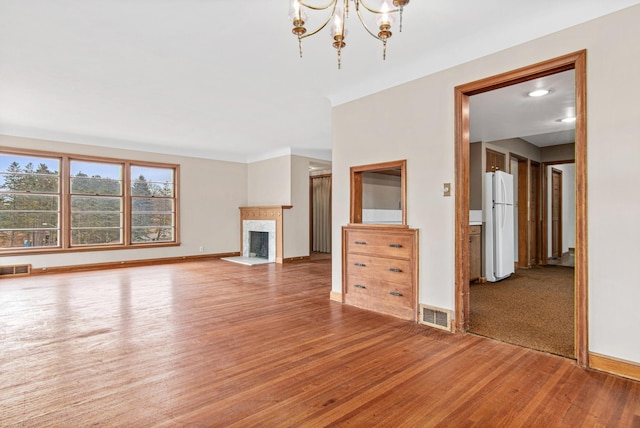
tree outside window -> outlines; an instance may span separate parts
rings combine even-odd
[[[60,225],[60,159],[0,154],[0,248],[5,249],[13,248],[52,247],[59,247]]]

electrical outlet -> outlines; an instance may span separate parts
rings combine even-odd
[[[443,186],[443,196],[447,197],[451,196],[451,183],[444,183]]]
[[[199,248],[199,252],[204,252],[204,246],[200,246]]]

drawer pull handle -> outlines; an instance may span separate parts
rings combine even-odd
[[[402,269],[396,268],[389,268],[389,271],[394,272],[400,273],[403,272]]]
[[[353,285],[356,287],[354,288],[366,289],[366,286],[365,286],[358,284]]]
[[[366,267],[366,264],[360,263],[355,263],[355,266],[362,267]]]
[[[389,247],[394,248],[402,248],[402,245],[400,244],[389,244]]]
[[[400,297],[404,295],[400,292],[394,291],[390,291],[389,294],[391,295]]]
[[[365,245],[368,244],[364,241],[355,241],[355,244],[358,245]]]

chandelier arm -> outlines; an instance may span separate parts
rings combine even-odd
[[[317,6],[311,5],[303,1],[299,0],[298,2],[300,5],[313,10],[325,10],[332,6],[333,4],[333,6],[334,11],[338,0],[331,0],[325,5],[321,6]]]
[[[375,9],[367,5],[364,0],[359,0],[359,4],[369,11],[370,12],[376,14],[380,14],[384,13],[383,11]],[[395,13],[401,11],[399,10],[401,9],[397,8],[395,9],[391,9],[386,12],[388,13]]]
[[[328,4],[323,8],[316,8],[318,9],[312,7],[312,9],[317,10],[324,10],[328,8],[333,4],[333,7],[327,19],[316,29],[301,36],[300,35],[300,39],[302,39],[315,35],[326,27],[333,17],[337,6],[337,0],[332,0],[332,2]],[[310,7],[301,1],[300,4],[306,7]]]
[[[368,33],[373,37],[378,40],[383,41],[383,39],[378,36],[378,35],[371,31],[365,22],[359,9],[357,7],[356,9],[356,14],[361,24]],[[362,4],[363,4],[361,0],[360,2]]]

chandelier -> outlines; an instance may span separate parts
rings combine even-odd
[[[349,4],[352,3],[360,23],[371,36],[381,41],[383,45],[383,60],[386,59],[386,49],[387,41],[392,35],[391,29],[396,15],[399,15],[399,31],[402,32],[402,14],[404,6],[408,4],[410,0],[383,0],[379,10],[367,5],[364,0],[329,0],[328,4],[316,6],[301,0],[293,0],[290,16],[293,26],[292,32],[298,39],[300,57],[302,57],[302,39],[314,35],[322,30],[331,22],[331,36],[333,40],[332,46],[337,49],[338,63],[338,69],[341,69],[341,53],[346,44],[345,38],[347,34],[345,23],[349,13]],[[308,19],[304,9],[316,11],[330,11],[327,18],[316,28],[308,33],[305,24]],[[378,29],[372,31],[363,18],[363,10],[376,17],[375,21]],[[392,9],[387,1],[390,1],[395,8]]]

